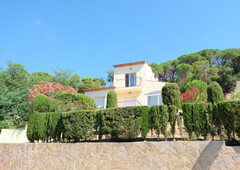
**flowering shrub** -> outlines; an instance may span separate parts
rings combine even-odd
[[[86,109],[87,104],[86,103],[86,102],[82,104],[80,102],[76,103],[78,102],[66,102],[68,103],[61,101],[60,101],[54,105],[56,109],[54,109],[58,112],[66,112],[80,110],[95,110],[95,109],[91,107],[92,108]]]
[[[207,93],[205,92],[200,92],[202,91],[194,87],[193,87],[188,91],[187,91],[181,95],[182,104],[185,103],[201,102],[206,102],[207,100]]]
[[[32,90],[29,90],[29,98],[31,102],[37,94],[42,94],[47,96],[51,98],[55,98],[55,96],[57,93],[58,92],[64,92],[69,93],[76,94],[76,90],[71,87],[66,87],[61,84],[62,83],[52,82],[42,81],[38,84],[33,86]]]

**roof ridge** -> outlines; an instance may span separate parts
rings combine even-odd
[[[145,61],[140,61],[136,62],[126,63],[113,65],[113,67],[121,67],[125,66],[132,65],[145,64],[147,62]]]

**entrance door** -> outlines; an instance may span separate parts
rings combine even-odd
[[[136,106],[136,97],[130,97],[128,98],[124,98],[124,104],[125,108],[127,106]]]

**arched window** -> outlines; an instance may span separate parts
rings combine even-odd
[[[161,105],[162,103],[161,91],[157,91],[153,92],[152,92],[148,94],[147,95],[147,102],[148,106],[157,105]]]

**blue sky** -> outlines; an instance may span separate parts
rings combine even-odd
[[[28,0],[16,1],[12,0],[10,1],[4,0],[0,2],[0,66],[6,67],[6,61],[9,60],[23,64],[30,73],[40,71],[48,72],[52,74],[55,68],[71,69],[82,77],[103,77],[105,80],[107,76],[107,71],[113,69],[112,65],[136,61],[140,61],[144,60],[148,63],[161,63],[166,61],[175,59],[181,55],[199,51],[208,48],[224,49],[229,48],[240,48],[240,0],[174,0],[167,0],[169,1],[157,0],[144,1],[138,0],[106,0],[86,1],[74,0],[68,1],[50,0],[32,1]]]

